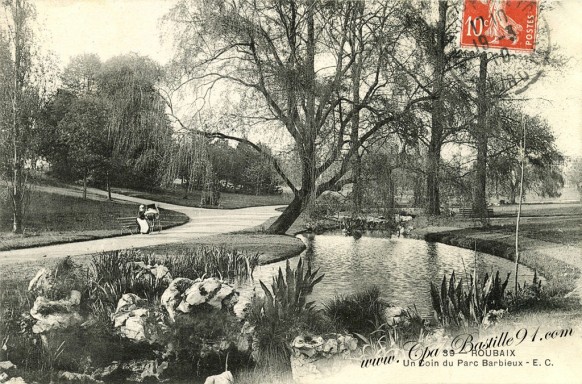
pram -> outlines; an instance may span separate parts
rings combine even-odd
[[[159,209],[156,204],[146,204],[146,209],[144,214],[149,226],[149,232],[152,232],[157,229],[161,233],[162,228]]]

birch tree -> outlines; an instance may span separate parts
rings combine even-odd
[[[27,162],[35,158],[32,153],[32,133],[35,127],[37,115],[41,103],[40,86],[44,76],[38,64],[38,53],[34,44],[34,36],[31,23],[35,16],[34,6],[28,0],[11,0],[2,2],[1,6],[0,39],[0,86],[1,90],[0,110],[1,160],[3,171],[3,176],[9,180],[9,193],[13,215],[13,233],[22,233],[25,203],[30,185],[28,177]]]

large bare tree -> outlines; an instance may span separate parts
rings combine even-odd
[[[402,30],[393,14],[400,4],[354,2],[285,1],[217,0],[195,1],[181,0],[167,17],[173,29],[177,48],[173,68],[180,77],[177,89],[193,85],[204,95],[220,82],[232,92],[250,95],[254,98],[253,114],[262,116],[270,130],[280,129],[293,144],[299,158],[300,176],[298,181],[292,179],[272,156],[268,155],[274,168],[294,194],[294,199],[268,230],[272,233],[284,233],[305,208],[322,192],[354,181],[351,173],[352,159],[370,139],[399,119],[412,105],[429,98],[412,90],[402,92],[389,51],[394,50]],[[251,146],[261,153],[261,147],[244,135],[238,135],[227,127],[213,127],[209,130],[181,119],[182,128],[196,131],[207,136],[234,140]]]

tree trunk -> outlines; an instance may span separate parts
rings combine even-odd
[[[84,172],[83,183],[83,199],[86,200],[87,198],[87,171]]]
[[[352,59],[354,63],[351,69],[352,95],[353,103],[353,108],[358,108],[360,103],[360,83],[362,64],[362,56],[356,52],[360,47],[359,43],[362,38],[362,28],[360,22],[360,18],[363,11],[363,3],[356,2],[354,5],[355,9],[353,13],[354,17],[353,19],[352,40]],[[360,214],[362,209],[362,194],[361,171],[361,158],[358,145],[359,139],[360,113],[357,110],[353,115],[351,121],[351,133],[350,138],[351,144],[355,151],[352,160],[353,186],[352,193],[353,209],[352,216],[357,218]]]
[[[15,164],[12,195],[13,211],[13,233],[18,234],[23,233],[23,194],[24,194],[22,182],[23,177],[22,174],[22,170],[19,164]]]
[[[19,13],[22,12],[22,5],[20,1],[15,1],[13,18],[14,24],[14,70],[12,102],[12,119],[11,123],[12,137],[12,153],[13,157],[12,188],[11,194],[13,210],[13,233],[19,234],[23,232],[23,199],[24,191],[23,162],[23,152],[21,148],[21,138],[22,134],[20,115],[22,108],[22,93],[24,86],[24,68],[22,63],[24,44],[22,35],[23,21]]]
[[[512,182],[510,186],[509,203],[510,204],[516,204],[516,191],[517,185]]]
[[[429,149],[427,160],[427,181],[426,185],[427,187],[426,194],[427,214],[432,215],[440,215],[440,204],[439,181],[440,150],[440,145],[433,145],[432,140]]]
[[[414,207],[422,207],[423,205],[423,186],[422,188],[423,182],[422,177],[418,176],[420,175],[415,175],[414,178],[413,202]]]
[[[106,174],[106,185],[108,196],[108,200],[111,201],[112,201],[111,190],[110,180],[109,175],[109,171],[107,171]]]
[[[306,206],[306,201],[308,198],[307,194],[304,198],[300,195],[296,195],[290,204],[286,208],[283,212],[276,220],[266,231],[267,233],[274,234],[284,234],[298,218],[302,211],[304,206]]]
[[[436,35],[435,64],[435,79],[432,92],[436,96],[432,103],[431,114],[431,137],[428,149],[427,164],[427,213],[430,215],[440,215],[440,210],[439,173],[441,158],[441,152],[443,137],[443,115],[444,109],[443,104],[442,93],[444,86],[445,60],[446,34],[446,26],[447,4],[443,1],[439,1],[439,19],[437,25]]]
[[[484,223],[488,217],[487,208],[486,183],[487,183],[487,156],[488,136],[486,80],[487,80],[487,66],[488,62],[485,54],[481,54],[480,59],[480,64],[479,79],[477,85],[477,92],[478,96],[477,107],[477,125],[474,134],[477,146],[477,156],[475,166],[475,178],[473,198],[473,210]]]

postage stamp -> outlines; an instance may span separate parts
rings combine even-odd
[[[533,52],[536,47],[538,16],[538,0],[464,0],[464,9],[462,15],[462,23],[460,41],[460,48],[493,49],[505,49],[525,53]]]

